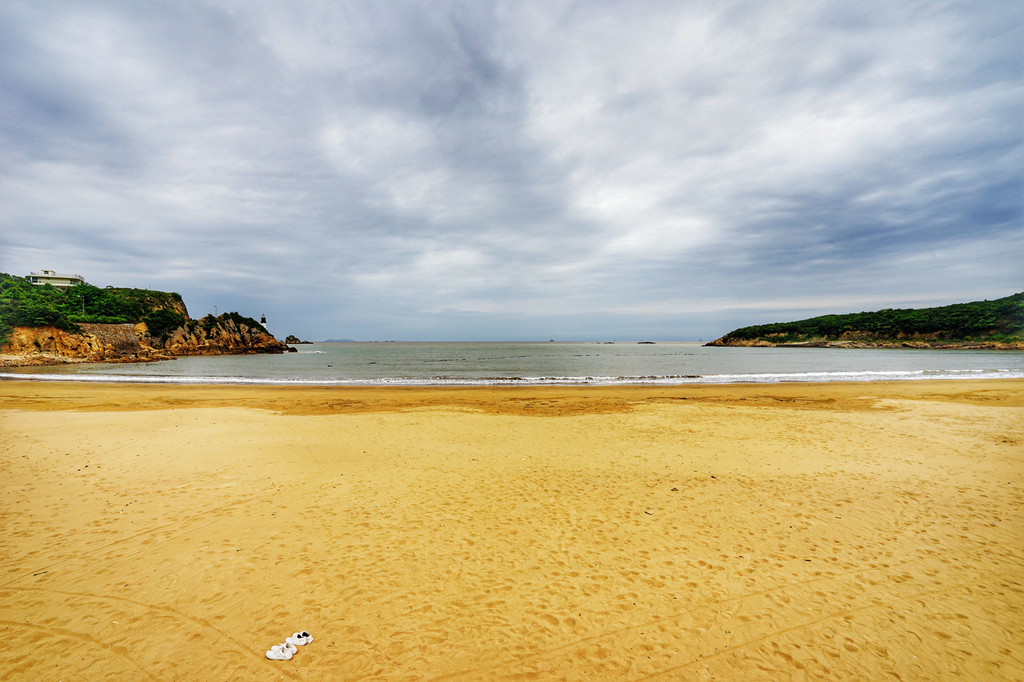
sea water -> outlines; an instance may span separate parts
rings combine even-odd
[[[477,343],[327,342],[296,345],[297,352],[273,355],[202,356],[147,363],[119,364],[94,363],[51,367],[9,368],[0,372],[0,379],[68,380],[205,384],[415,385],[526,385],[701,384],[911,380],[941,379],[1024,378],[1024,353],[1012,351],[974,351],[952,350],[705,347],[697,342],[629,343]]]

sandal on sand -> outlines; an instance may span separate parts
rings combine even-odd
[[[303,646],[312,642],[314,637],[306,631],[294,633],[291,637],[287,638],[286,642],[293,645]]]
[[[281,645],[276,645],[266,652],[266,658],[273,660],[290,660],[293,656],[295,649],[294,647],[286,644],[279,644]]]

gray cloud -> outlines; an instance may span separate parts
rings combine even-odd
[[[20,275],[43,267],[80,272],[93,282],[177,290],[197,315],[217,307],[270,316],[274,332],[312,337],[459,339],[712,337],[744,324],[809,314],[998,297],[1022,289],[1024,260],[1021,6],[1012,2],[788,2],[776,4],[663,2],[233,2],[148,3],[15,0],[0,7],[0,131],[0,269]]]

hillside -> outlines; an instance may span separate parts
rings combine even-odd
[[[1024,293],[1018,293],[1004,298],[920,309],[886,309],[874,312],[826,315],[797,321],[749,326],[737,329],[706,345],[711,346],[768,346],[962,348],[1024,349]]]
[[[47,285],[38,286],[21,277],[0,273],[0,339],[11,327],[51,325],[68,332],[77,331],[79,323],[136,323],[157,310],[168,310],[187,318],[187,311],[180,294],[140,289],[118,288],[100,288],[86,284],[63,289]]]
[[[265,330],[256,320],[231,312],[216,317],[209,315],[197,320],[191,319],[180,295],[176,293],[126,288],[100,288],[86,284],[61,289],[48,285],[38,286],[21,277],[0,273],[0,360],[7,365],[92,361],[118,362],[169,359],[176,356],[252,353],[279,353],[290,349]]]

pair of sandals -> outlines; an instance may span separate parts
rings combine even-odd
[[[271,660],[290,660],[297,651],[297,647],[306,645],[313,641],[313,636],[306,631],[298,632],[287,638],[284,643],[273,646],[266,653],[266,657]]]

